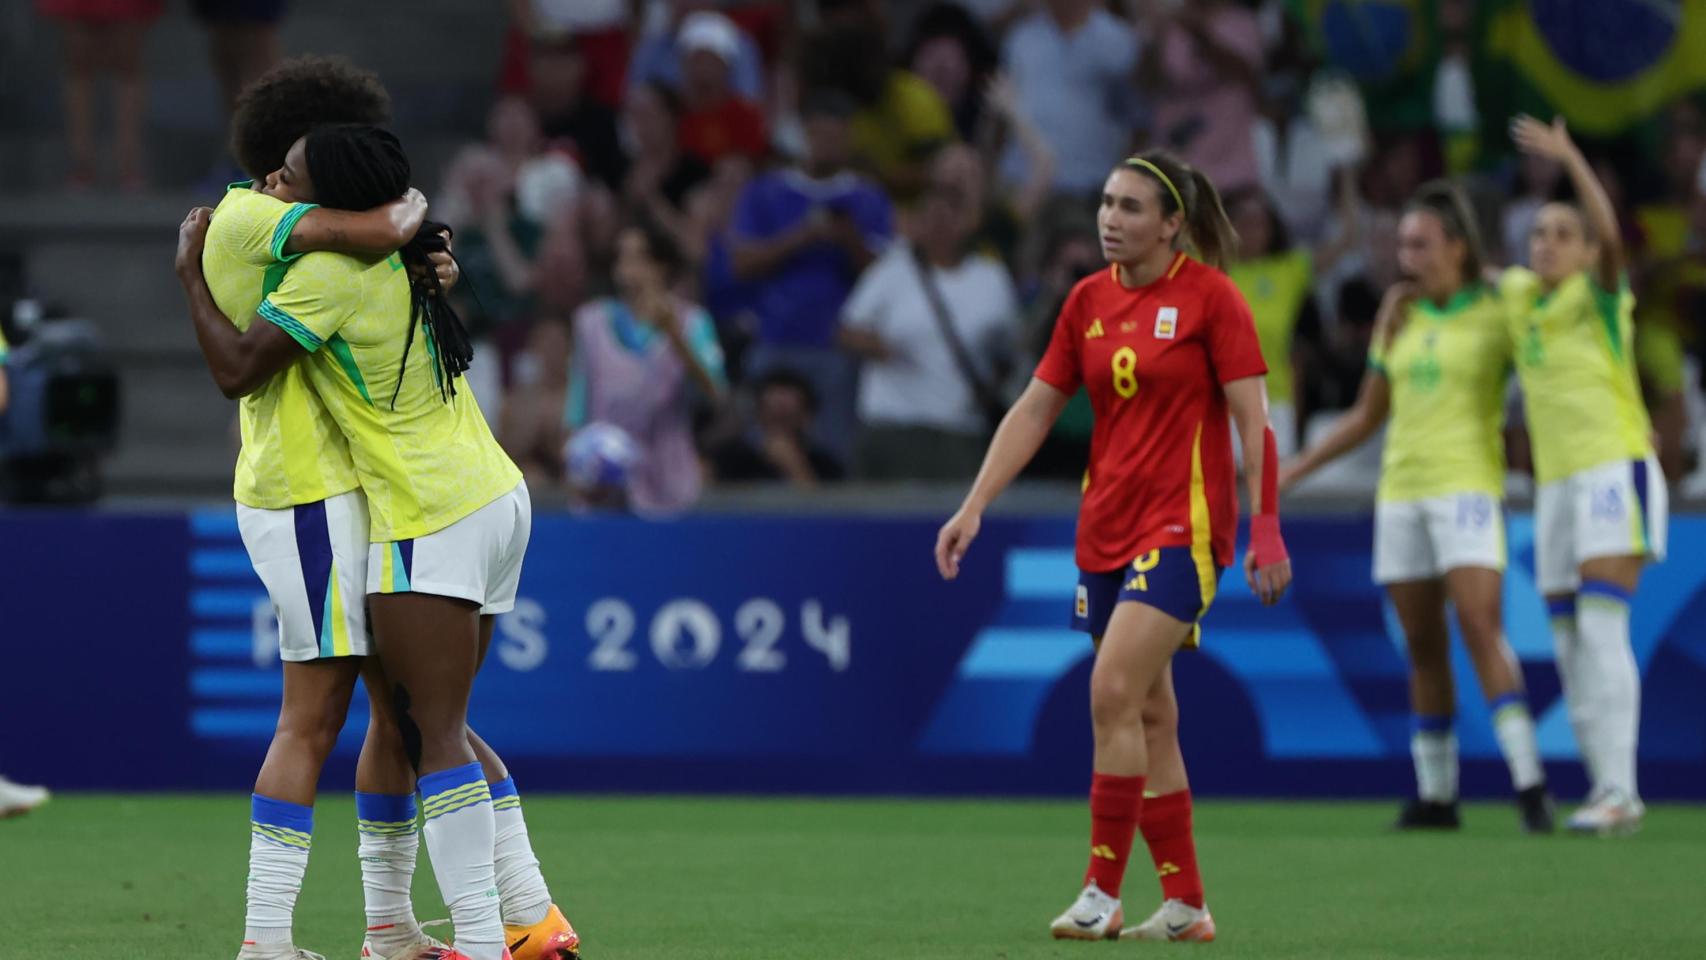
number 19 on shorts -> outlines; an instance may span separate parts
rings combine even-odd
[[[1113,386],[1116,394],[1123,399],[1132,399],[1138,393],[1138,383],[1136,378],[1137,356],[1132,347],[1122,347],[1112,355]]]

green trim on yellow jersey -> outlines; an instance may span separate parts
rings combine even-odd
[[[1651,423],[1641,392],[1634,356],[1634,296],[1622,277],[1614,294],[1587,272],[1574,273],[1546,292],[1539,277],[1528,269],[1511,267],[1500,281],[1501,293],[1509,305],[1512,343],[1520,345],[1518,370],[1521,377],[1537,483],[1549,484],[1606,463],[1643,459],[1651,454]]]
[[[364,378],[347,341],[337,334],[333,334],[326,342],[327,347],[360,395],[370,406],[373,402]]]
[[[379,543],[425,536],[451,525],[515,488],[522,476],[492,436],[471,390],[461,390],[447,400],[434,379],[439,376],[426,326],[411,320],[412,292],[408,275],[382,261],[318,252],[297,261],[278,290],[269,295],[267,317],[277,323],[282,318],[301,326],[314,344],[324,346],[297,364],[347,442],[369,504],[371,540]]]
[[[308,386],[301,363],[297,362],[240,402],[238,411],[243,444],[234,469],[233,497],[240,503],[260,509],[281,509],[321,500],[358,488],[359,484],[348,447],[325,406]],[[215,302],[240,330],[248,328],[266,297],[282,285],[296,260],[285,264],[272,255],[279,224],[292,213],[293,206],[252,189],[249,181],[233,184],[221,199],[210,227],[201,265]]]
[[[315,333],[302,323],[269,301],[261,303],[257,312],[260,317],[280,327],[308,352],[316,352],[324,342]]]
[[[1618,360],[1623,360],[1623,351],[1618,313],[1621,294],[1630,288],[1626,278],[1620,275],[1619,282],[1619,291],[1615,293],[1605,290],[1594,277],[1589,277],[1589,289],[1598,312],[1613,357]]]
[[[297,203],[292,206],[275,228],[270,247],[273,258],[281,262],[288,262],[300,257],[302,253],[287,254],[285,250],[288,240],[298,221],[318,204]]]

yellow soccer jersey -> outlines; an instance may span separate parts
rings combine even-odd
[[[9,346],[5,338],[3,331],[0,331],[0,363],[4,363],[9,354]]]
[[[1511,332],[1523,393],[1537,484],[1550,483],[1592,467],[1616,461],[1642,459],[1652,454],[1650,421],[1641,395],[1636,368],[1633,319],[1634,297],[1625,281],[1616,294],[1604,290],[1586,273],[1573,274],[1549,294],[1543,293],[1538,275],[1524,268],[1510,268],[1501,279],[1501,292],[1508,304]]]
[[[1299,315],[1310,293],[1313,280],[1311,256],[1306,250],[1294,250],[1289,252],[1235,263],[1226,272],[1250,305],[1263,355],[1268,360],[1267,389],[1269,400],[1278,403],[1292,403],[1294,395],[1294,371],[1291,363],[1292,343]]]
[[[1477,285],[1462,290],[1443,308],[1422,300],[1411,306],[1405,322],[1388,346],[1377,342],[1371,350],[1370,366],[1388,379],[1392,398],[1377,496],[1380,501],[1395,502],[1474,492],[1502,498],[1505,472],[1502,433],[1504,391],[1512,363],[1503,304],[1490,288]]]
[[[239,418],[242,441],[235,472],[234,499],[243,505],[264,509],[280,509],[318,501],[356,489],[360,485],[346,443],[325,406],[307,384],[305,371],[297,363],[239,402]],[[287,204],[255,191],[247,181],[230,186],[211,220],[202,259],[203,272],[217,307],[245,330],[266,295],[277,287],[291,264],[282,251],[294,225],[312,205]]]
[[[423,323],[415,326],[404,369],[405,337],[410,328],[411,291],[406,270],[398,256],[367,260],[334,253],[311,253],[298,260],[260,308],[259,315],[282,328],[314,355],[299,365],[347,439],[361,485],[369,500],[373,542],[413,539],[441,530],[508,492],[521,482],[521,474],[493,437],[466,382],[447,403],[441,392],[441,372]]]

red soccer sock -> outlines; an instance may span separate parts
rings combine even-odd
[[[1094,773],[1090,796],[1090,805],[1092,817],[1091,855],[1085,878],[1086,883],[1095,882],[1101,891],[1114,898],[1118,898],[1143,804],[1144,776],[1126,777]]]
[[[1146,799],[1142,808],[1141,829],[1160,879],[1164,899],[1177,899],[1200,910],[1204,905],[1204,889],[1198,866],[1192,831],[1192,809],[1190,792],[1185,790]]]

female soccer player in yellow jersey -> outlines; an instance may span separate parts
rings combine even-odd
[[[1551,613],[1556,657],[1571,722],[1593,785],[1587,803],[1569,819],[1570,829],[1606,835],[1625,834],[1638,829],[1644,810],[1638,795],[1635,772],[1640,678],[1630,641],[1629,604],[1645,563],[1665,557],[1668,492],[1652,446],[1651,427],[1638,383],[1633,348],[1633,305],[1616,215],[1611,202],[1561,120],[1550,125],[1523,116],[1512,123],[1513,140],[1523,152],[1561,162],[1573,184],[1578,204],[1552,203],[1541,208],[1530,235],[1530,269],[1512,268],[1502,276],[1501,291],[1507,301],[1535,468],[1536,578]]]
[[[1368,371],[1355,404],[1326,437],[1282,470],[1281,490],[1362,443],[1389,421],[1376,502],[1374,579],[1386,587],[1404,633],[1411,667],[1410,693],[1415,722],[1411,745],[1419,792],[1396,821],[1399,828],[1459,827],[1457,746],[1452,726],[1455,704],[1445,608],[1450,601],[1494,718],[1495,733],[1510,770],[1525,830],[1550,833],[1554,820],[1517,662],[1502,632],[1501,595],[1506,552],[1501,501],[1504,483],[1502,403],[1511,363],[1503,302],[1481,279],[1483,257],[1471,210],[1458,190],[1443,182],[1421,187],[1399,224],[1399,262],[1406,279],[1388,290],[1377,317]]]
[[[396,256],[363,259],[321,252],[300,258],[258,308],[259,319],[241,333],[210,318],[210,298],[186,277],[198,334],[217,379],[231,392],[243,394],[281,371],[300,371],[344,439],[369,506],[368,608],[426,810],[425,834],[443,895],[458,929],[456,955],[485,960],[507,957],[494,865],[495,798],[506,814],[518,811],[513,792],[488,788],[465,727],[468,692],[495,615],[513,607],[531,511],[519,473],[494,442],[471,394],[454,384],[472,354],[429,269],[423,271],[437,234],[425,230]],[[361,209],[398,196],[407,188],[409,165],[394,137],[373,127],[336,127],[319,129],[293,145],[282,168],[269,176],[262,191],[279,200]],[[542,916],[511,927],[509,938],[529,956],[571,956],[579,941],[540,885]],[[185,222],[179,259],[193,261],[207,218],[199,209]]]

